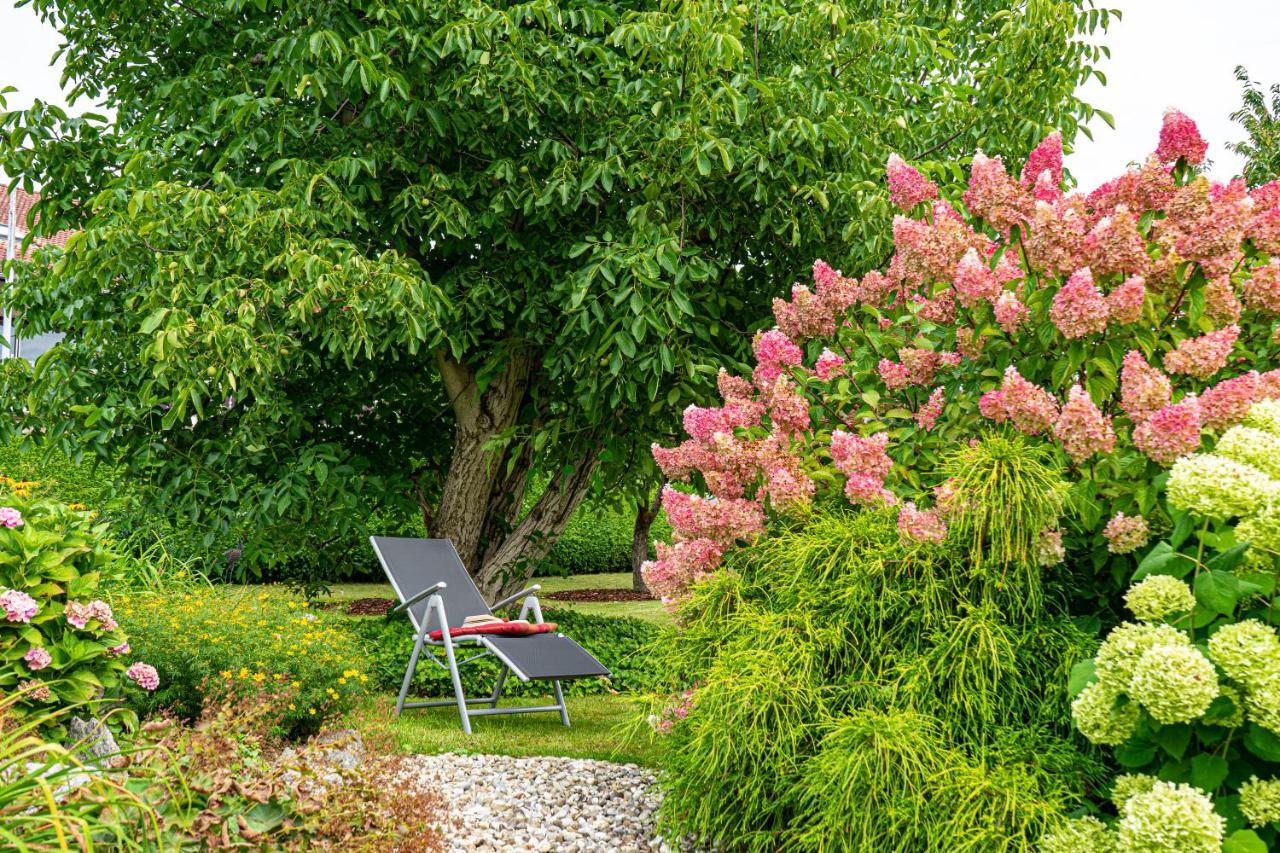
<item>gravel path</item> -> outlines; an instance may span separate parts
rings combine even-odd
[[[490,755],[443,754],[414,756],[407,766],[415,781],[440,792],[451,807],[450,850],[483,853],[489,851],[657,851],[668,853],[672,848],[655,836],[656,792],[650,792],[654,774],[633,764],[618,764],[596,760],[557,758],[518,758]]]

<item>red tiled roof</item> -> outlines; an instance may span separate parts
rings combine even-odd
[[[33,218],[32,209],[40,198],[40,193],[30,193],[18,187],[13,187],[13,192],[16,197],[16,219],[17,229],[24,236],[39,218]],[[10,185],[0,184],[0,225],[7,227],[9,223],[10,203]],[[52,238],[37,238],[32,241],[31,249],[46,245],[64,246],[71,230],[58,231]],[[17,256],[24,259],[29,259],[31,252],[23,253],[21,249],[21,237],[14,237],[20,242],[14,248]],[[7,257],[7,246],[0,244],[0,261]]]

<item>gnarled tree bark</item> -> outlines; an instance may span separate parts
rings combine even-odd
[[[649,536],[652,524],[661,510],[661,497],[665,481],[661,481],[650,499],[646,494],[636,501],[636,517],[634,525],[631,552],[632,585],[634,591],[648,593],[649,589],[643,578],[641,568],[648,558]]]

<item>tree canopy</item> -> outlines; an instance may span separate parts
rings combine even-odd
[[[188,0],[33,0],[32,5],[61,31],[69,91],[109,108],[113,121],[42,105],[3,114],[5,168],[44,188],[37,231],[78,228],[64,252],[22,271],[13,300],[32,328],[67,332],[11,400],[18,428],[40,423],[52,441],[117,460],[155,486],[164,506],[245,538],[247,557],[266,558],[278,532],[304,530],[316,541],[365,521],[372,507],[414,499],[432,533],[450,537],[486,590],[517,584],[567,520],[594,476],[623,483],[677,409],[708,394],[711,364],[742,358],[770,301],[821,255],[859,272],[888,258],[891,210],[881,176],[887,155],[900,151],[951,192],[975,149],[1020,158],[1052,128],[1070,138],[1095,112],[1073,94],[1103,52],[1091,39],[1115,14],[1086,0],[974,0],[970,2],[535,0],[516,4],[475,0]],[[535,473],[550,479],[535,502],[524,494]]]

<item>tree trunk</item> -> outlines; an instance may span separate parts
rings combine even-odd
[[[632,581],[634,591],[646,593],[650,592],[642,576],[642,565],[648,560],[648,546],[651,527],[661,509],[661,496],[664,483],[660,483],[651,501],[646,496],[637,501],[636,507],[637,511],[633,532],[631,555]]]
[[[445,354],[438,354],[437,362],[454,411],[456,423],[454,447],[431,534],[451,539],[463,563],[474,574],[480,561],[482,542],[496,485],[503,480],[504,453],[494,453],[487,445],[492,438],[516,425],[527,391],[532,359],[526,350],[513,350],[505,369],[481,393],[469,368]]]

